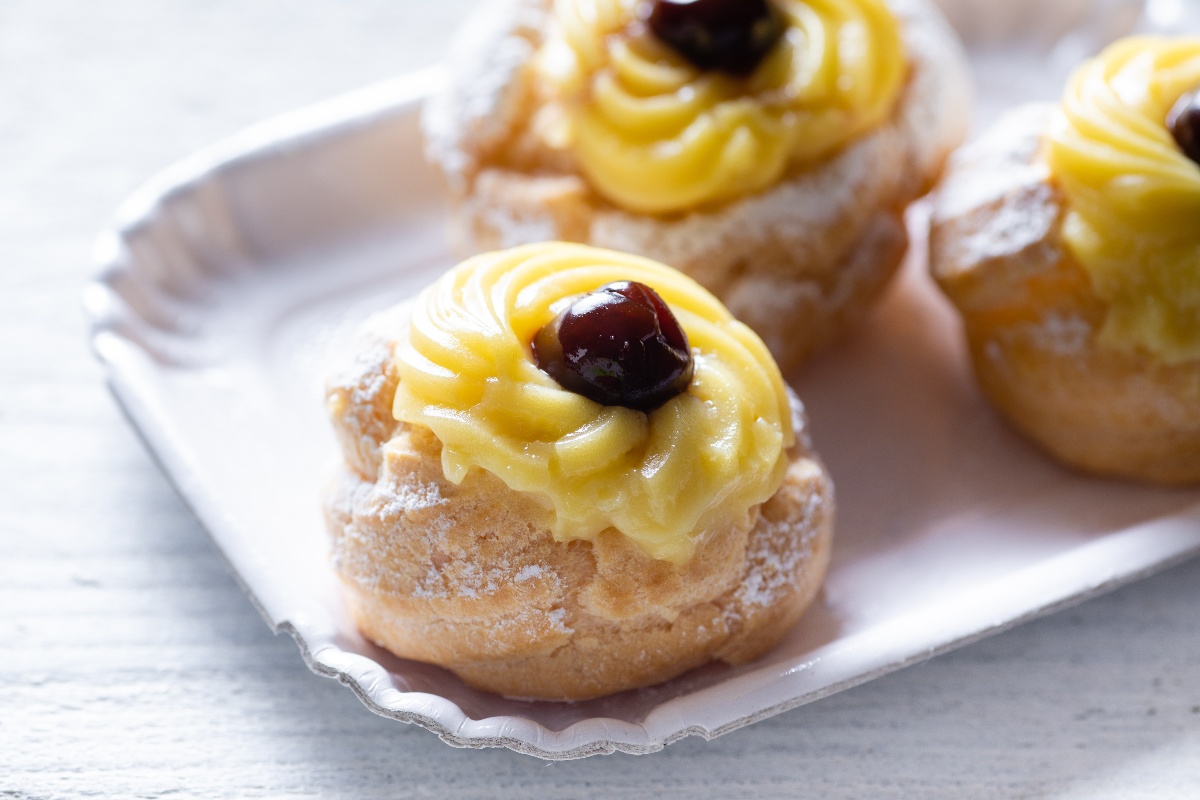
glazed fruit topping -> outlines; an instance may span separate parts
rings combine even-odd
[[[692,379],[693,363],[686,335],[662,298],[652,288],[637,282],[621,281],[608,284],[579,298],[539,331],[533,342],[534,357],[538,366],[565,388],[603,404],[650,411],[686,390]]]
[[[1200,164],[1200,88],[1184,95],[1171,110],[1167,122],[1168,127],[1180,149],[1193,161]]]
[[[745,76],[753,71],[784,33],[785,25],[781,13],[767,0],[654,0],[651,4],[647,22],[653,33],[699,68],[719,70],[737,76]]]

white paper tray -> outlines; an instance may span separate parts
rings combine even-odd
[[[396,659],[363,640],[346,617],[328,560],[317,489],[336,448],[323,413],[321,386],[329,355],[365,315],[412,295],[454,262],[443,238],[444,212],[437,181],[420,156],[416,110],[439,76],[430,71],[371,88],[261,125],[196,155],[156,178],[127,202],[97,248],[102,271],[85,292],[95,352],[107,366],[112,389],[269,624],[294,636],[312,670],[341,680],[376,713],[425,726],[455,746],[503,746],[554,760],[615,751],[647,753],[692,733],[709,738],[854,685],[1148,574],[1200,551],[1200,495],[1084,478],[1056,467],[1003,426],[972,388],[954,318],[926,279],[919,245],[904,278],[862,331],[808,368],[795,384],[809,407],[817,445],[838,484],[839,510],[834,559],[823,596],[784,642],[767,656],[740,669],[713,665],[661,686],[578,704],[518,702],[472,690],[442,669]],[[1010,99],[1058,94],[1064,67],[1048,66],[1067,44],[1039,39],[1042,62],[1032,62],[1028,41],[1019,50],[967,31],[985,80],[984,118]],[[1063,24],[1072,50],[1093,48],[1114,31],[1077,23],[1114,2],[1030,3],[1014,18],[1010,5],[978,2],[981,9],[1010,9],[1008,37]],[[969,13],[950,0],[951,11],[993,33],[1003,21]],[[989,68],[1013,85],[987,84]]]

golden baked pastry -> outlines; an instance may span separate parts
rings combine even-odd
[[[936,279],[962,313],[975,371],[986,394],[1013,424],[1064,462],[1090,472],[1169,484],[1200,482],[1200,198],[1200,166],[1168,127],[1200,86],[1200,39],[1135,38],[1121,41],[1078,69],[1060,106],[1040,105],[1014,110],[981,139],[956,153],[936,197],[931,236],[931,264]]]
[[[667,0],[491,0],[471,19],[448,58],[449,84],[429,101],[423,120],[429,157],[445,176],[452,194],[454,240],[467,253],[550,239],[582,242],[646,255],[679,268],[710,290],[763,338],[783,368],[788,371],[860,316],[885,285],[907,249],[904,209],[937,178],[947,155],[965,136],[969,118],[965,66],[959,44],[928,0],[710,0],[688,6],[765,7],[779,27],[776,38],[752,65],[699,66],[685,44],[669,44],[672,21],[654,25]]]
[[[376,316],[366,324],[354,354],[328,384],[327,405],[343,455],[325,501],[334,561],[351,613],[365,636],[400,656],[443,665],[474,686],[511,696],[579,700],[665,681],[714,659],[740,664],[771,648],[814,599],[828,563],[833,511],[832,487],[806,436],[802,411],[761,341],[708,293],[684,275],[647,259],[579,245],[552,242],[469,258],[412,303]],[[691,369],[643,410],[598,402],[560,385],[544,368],[545,331],[553,332],[574,353],[563,322],[616,280],[652,287],[685,337]]]

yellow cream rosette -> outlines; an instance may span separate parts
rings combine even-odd
[[[784,36],[745,79],[698,68],[655,37],[641,19],[648,0],[556,0],[551,31],[538,59],[540,69],[555,89],[558,104],[543,118],[547,142],[570,151],[593,187],[613,204],[638,213],[669,214],[762,191],[780,180],[794,166],[815,162],[888,119],[906,79],[907,66],[899,23],[883,0],[775,0],[786,26]]]
[[[448,479],[459,484],[471,469],[488,470],[512,489],[536,497],[554,512],[553,531],[558,540],[591,539],[613,527],[654,557],[680,564],[689,560],[702,533],[745,522],[747,512],[773,495],[782,483],[794,434],[787,391],[775,363],[761,340],[698,284],[673,269],[644,258],[580,245],[547,243],[481,255],[463,262],[424,292],[414,304],[409,329],[396,344],[395,363],[400,378],[393,409],[395,419],[430,429],[442,443],[442,467]],[[563,388],[535,364],[530,345],[538,331],[578,297],[618,279],[638,281],[656,290],[678,319],[691,345],[695,374],[688,389],[649,413],[595,402]]]
[[[1048,136],[1047,161],[1068,202],[1062,235],[1070,251],[1088,273],[1096,293],[1109,305],[1101,340],[1112,347],[1147,350],[1169,364],[1200,358],[1200,166],[1183,155],[1165,124],[1170,111],[1184,94],[1200,87],[1200,38],[1137,37],[1120,41],[1080,67],[1071,80]]]

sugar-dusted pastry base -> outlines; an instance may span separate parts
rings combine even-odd
[[[936,197],[931,239],[931,262],[935,277],[962,313],[975,370],[983,390],[1012,423],[1067,464],[1090,472],[1169,484],[1200,483],[1200,362],[1166,365],[1148,354],[1105,347],[1096,337],[1107,312],[1082,267],[1066,252],[1059,235],[1065,206],[1041,158],[1041,142],[1052,108],[1032,105],[1008,114],[987,135],[955,155]]]
[[[681,215],[653,216],[625,213],[593,192],[564,153],[548,151],[526,128],[540,101],[528,60],[539,44],[547,21],[545,0],[492,0],[466,28],[448,59],[451,75],[448,87],[431,100],[424,118],[429,155],[447,178],[455,208],[453,235],[463,252],[486,251],[532,241],[559,239],[589,243],[642,254],[681,269],[718,295],[735,315],[759,332],[786,372],[857,319],[882,290],[900,262],[908,244],[902,218],[909,203],[925,191],[937,177],[948,153],[965,138],[969,114],[966,68],[959,44],[927,0],[890,0],[901,20],[912,70],[894,115],[884,125],[818,165],[794,172],[765,193]]]
[[[775,645],[815,597],[828,564],[833,514],[832,486],[801,433],[782,489],[733,528],[709,533],[693,559],[683,568],[652,559],[614,530],[593,541],[555,542],[549,531],[549,512],[529,496],[511,490],[489,473],[474,469],[459,486],[442,476],[439,441],[427,430],[393,422],[389,402],[397,384],[389,359],[401,311],[373,319],[356,360],[332,381],[328,396],[345,461],[331,481],[325,504],[335,566],[345,588],[349,608],[364,635],[398,655],[446,666],[473,686],[511,696],[556,699],[582,699],[661,682],[715,659],[741,664]]]

